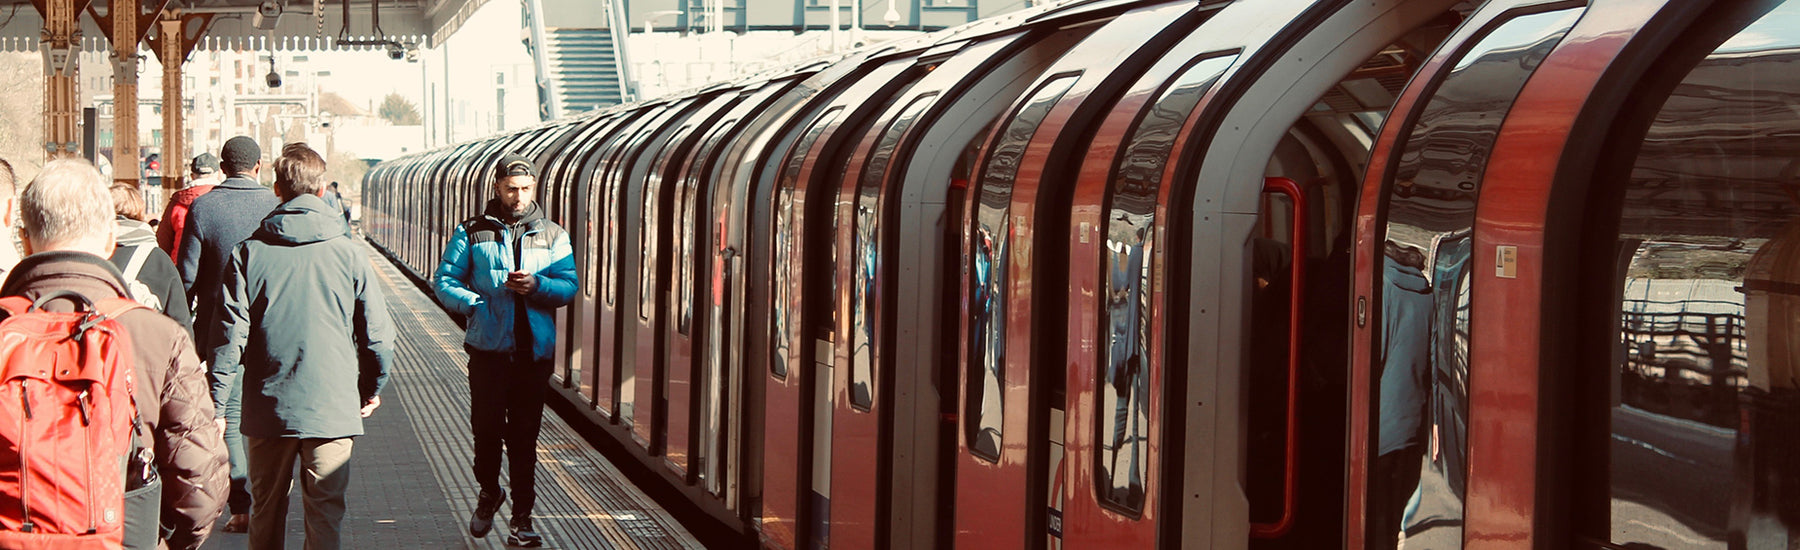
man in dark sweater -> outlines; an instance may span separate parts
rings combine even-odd
[[[222,342],[224,325],[221,321],[222,274],[234,248],[258,229],[262,220],[281,203],[276,195],[257,181],[262,167],[260,147],[248,136],[237,136],[227,141],[221,151],[221,165],[228,178],[194,201],[189,209],[187,227],[183,230],[176,264],[188,295],[196,303],[194,329],[197,349],[202,351],[202,360],[213,363],[209,352]],[[226,421],[225,437],[231,456],[232,490],[228,501],[232,517],[225,530],[229,532],[241,532],[249,526],[250,496],[247,487],[247,467],[242,437],[238,429],[239,389],[236,380],[214,380],[213,386],[231,388],[229,393],[215,403],[217,414]]]

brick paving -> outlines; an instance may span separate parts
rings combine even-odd
[[[472,452],[468,418],[467,357],[461,347],[462,332],[431,300],[386,259],[369,249],[400,336],[397,358],[381,408],[365,422],[366,435],[356,440],[343,536],[344,548],[406,549],[415,548],[505,548],[502,524],[482,540],[466,536],[465,526],[478,490],[469,469]],[[550,548],[591,549],[701,548],[687,531],[631,483],[554,412],[546,410],[539,450],[538,502],[534,523]],[[287,531],[289,548],[303,548],[304,526],[297,486],[291,498]],[[216,529],[206,549],[228,550],[246,547],[245,536]],[[510,509],[503,506],[496,519],[510,518]]]

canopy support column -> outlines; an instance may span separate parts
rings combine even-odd
[[[80,113],[77,105],[77,55],[80,50],[80,36],[78,15],[88,2],[83,0],[78,7],[77,0],[34,0],[33,3],[45,21],[40,49],[43,56],[45,75],[44,128],[46,160],[78,156],[80,140],[79,127]]]
[[[114,82],[113,120],[114,124],[112,166],[115,183],[136,186],[140,178],[138,158],[138,44],[140,39],[137,20],[138,0],[112,0],[109,12],[112,25],[110,36],[113,56]]]
[[[147,38],[147,42],[163,67],[163,144],[162,151],[163,165],[162,196],[167,197],[183,187],[189,174],[185,167],[188,158],[184,117],[186,107],[183,95],[185,81],[183,65],[212,21],[212,14],[183,15],[177,10],[171,9],[163,12],[163,18],[158,21],[157,33]]]

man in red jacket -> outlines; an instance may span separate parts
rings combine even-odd
[[[158,247],[167,252],[171,258],[178,257],[178,249],[181,239],[181,233],[186,225],[189,208],[196,198],[212,190],[222,179],[220,169],[220,159],[213,154],[204,152],[193,158],[190,167],[191,176],[187,186],[172,195],[165,210],[163,221],[157,226],[156,237]]]

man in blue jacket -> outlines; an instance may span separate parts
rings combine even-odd
[[[470,357],[471,416],[475,450],[473,471],[482,488],[470,526],[470,535],[483,538],[492,527],[492,518],[505,498],[498,479],[502,446],[506,449],[514,495],[509,545],[539,547],[544,541],[531,527],[537,442],[555,347],[554,309],[571,303],[578,285],[569,238],[564,229],[547,219],[533,198],[537,182],[532,161],[516,154],[502,157],[495,171],[495,198],[488,202],[484,212],[457,225],[433,278],[434,293],[443,304],[468,318],[465,345]]]

